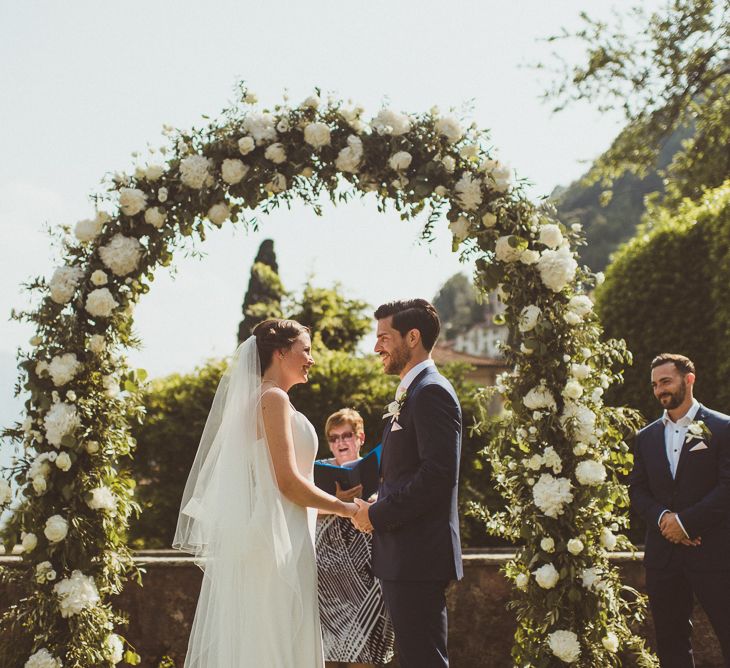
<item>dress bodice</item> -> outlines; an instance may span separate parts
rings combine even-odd
[[[297,466],[301,474],[308,478],[309,480],[313,480],[313,466],[316,456],[318,448],[318,440],[316,432],[310,421],[301,413],[294,410],[291,417],[292,434]]]

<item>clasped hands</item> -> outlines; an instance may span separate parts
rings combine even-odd
[[[682,528],[677,518],[677,514],[672,512],[667,512],[660,518],[659,527],[663,537],[673,543],[689,546],[699,546],[701,543],[701,536],[694,539],[688,538]]]
[[[336,498],[349,503],[353,501],[358,508],[350,518],[354,526],[360,531],[366,533],[371,533],[374,528],[369,519],[368,511],[371,503],[363,500],[361,497],[363,490],[363,486],[359,485],[346,490],[342,490],[337,482],[336,485]]]

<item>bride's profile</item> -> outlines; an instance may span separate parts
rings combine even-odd
[[[317,508],[350,518],[357,507],[319,490],[312,482],[313,463],[317,452],[317,435],[310,422],[289,403],[288,390],[297,383],[306,383],[313,361],[309,329],[292,320],[269,319],[256,326],[251,337],[239,346],[217,390],[183,495],[173,547],[194,554],[204,575],[185,661],[185,668],[320,668],[324,665],[317,599],[316,569],[313,542]]]

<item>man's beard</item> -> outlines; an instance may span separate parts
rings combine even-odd
[[[410,360],[409,349],[405,345],[401,348],[398,348],[389,353],[384,369],[385,373],[395,375],[399,375],[408,363]]]
[[[666,397],[669,396],[670,400],[668,404],[662,404],[667,410],[671,410],[680,406],[685,401],[687,387],[686,383],[683,379],[680,386],[676,393],[666,392],[659,396],[660,402]]]

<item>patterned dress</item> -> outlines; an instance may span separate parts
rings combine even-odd
[[[371,572],[371,537],[355,529],[350,520],[333,515],[323,515],[318,518],[315,540],[318,576],[318,596],[325,657],[325,661],[380,664],[388,663],[394,656],[394,632],[385,608],[379,584]]]

